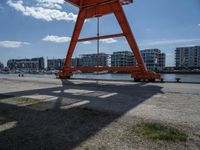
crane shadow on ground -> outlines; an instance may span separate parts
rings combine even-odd
[[[40,149],[73,149],[96,134],[111,123],[122,116],[129,111],[158,93],[162,94],[161,87],[157,85],[151,85],[143,83],[133,84],[110,84],[91,82],[76,83],[75,81],[62,80],[62,86],[57,86],[49,88],[34,89],[32,90],[3,93],[6,95],[17,96],[44,95],[50,96],[49,100],[44,101],[26,106],[22,106],[6,103],[6,98],[11,96],[1,96],[0,101],[0,127],[7,123],[7,125],[4,129],[0,128],[0,143],[1,149],[14,149],[18,150],[27,149],[31,150]]]

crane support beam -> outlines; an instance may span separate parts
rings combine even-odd
[[[79,71],[86,72],[103,71],[125,71],[129,72],[136,71],[140,71],[140,68],[137,66],[132,66],[128,67],[88,67],[72,68],[66,68],[63,70],[71,72]]]
[[[135,57],[142,71],[146,71],[147,70],[144,64],[144,62],[139,51],[139,49],[136,41],[134,37],[128,22],[125,14],[121,5],[122,4],[117,3],[116,3],[114,8],[113,6],[114,13],[116,17],[123,32],[124,33],[127,40],[127,42],[128,42]]]
[[[78,40],[79,36],[85,20],[85,10],[80,10],[78,16],[74,29],[73,34],[71,39],[70,44],[66,58],[64,65],[64,67],[70,67],[70,64],[72,56]]]
[[[91,41],[91,40],[104,39],[112,38],[121,37],[125,35],[122,33],[119,34],[108,35],[102,36],[92,37],[80,39],[79,38],[78,42]]]
[[[119,1],[122,5],[126,5],[131,3],[134,1],[132,0],[66,0],[66,2],[68,2],[77,7],[82,8],[91,7],[96,5],[108,3],[116,1]]]

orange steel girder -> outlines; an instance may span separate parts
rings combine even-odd
[[[123,10],[122,5],[127,3],[127,0],[124,0],[126,3],[123,3],[122,0],[65,0],[68,2],[78,7],[79,7],[79,11],[77,19],[71,40],[66,58],[64,65],[63,70],[57,73],[57,75],[61,78],[70,78],[72,75],[74,71],[82,71],[86,72],[101,71],[105,70],[112,71],[127,71],[131,72],[133,78],[144,79],[160,79],[160,74],[157,74],[153,72],[147,71],[146,67],[141,56],[135,39],[132,32],[125,14]],[[124,35],[136,59],[138,64],[137,66],[125,67],[108,67],[86,68],[88,67],[80,68],[70,68],[70,64],[73,53],[77,43],[78,42],[108,38],[119,37]],[[118,21],[123,33],[118,34],[101,36],[82,39],[78,39],[83,26],[85,20],[89,18],[98,17],[109,14],[113,12],[117,20]],[[128,1],[132,2],[132,0]]]

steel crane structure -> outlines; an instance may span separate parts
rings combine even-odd
[[[130,27],[122,6],[123,5],[131,4],[134,0],[66,0],[66,2],[70,3],[75,6],[79,8],[79,12],[78,15],[71,40],[68,51],[65,61],[63,69],[56,74],[57,77],[62,78],[70,78],[73,74],[73,72],[78,71],[86,72],[101,71],[126,71],[131,73],[132,78],[134,78],[136,82],[137,81],[141,79],[145,80],[154,81],[161,78],[160,74],[150,71],[147,70],[143,60],[141,56],[135,39]],[[86,67],[74,68],[70,67],[70,64],[73,53],[76,46],[77,42],[82,42],[92,40],[97,40],[109,38],[122,37],[123,35],[126,39],[137,61],[137,65],[135,66],[117,67]],[[97,34],[97,37],[92,37],[79,39],[79,36],[83,26],[85,20],[89,18],[100,17],[111,13],[115,13],[114,14],[121,28],[122,32],[122,33],[110,35],[105,35],[99,36],[101,35]]]

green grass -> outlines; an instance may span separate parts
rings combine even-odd
[[[11,101],[15,102],[19,102],[24,104],[37,102],[39,100],[31,99],[33,98],[19,97],[15,97],[11,99],[13,100]]]
[[[14,103],[15,105],[15,103],[26,104],[36,103],[40,101],[35,99],[24,97],[18,97],[6,95],[0,94],[0,101],[3,100],[1,101],[6,101],[10,103]]]
[[[184,132],[180,130],[173,127],[168,126],[160,124],[161,123],[140,123],[133,127],[133,130],[137,132],[138,134],[142,134],[144,136],[149,139],[156,140],[167,141],[171,141],[175,142],[176,141],[180,141],[184,142],[187,141],[188,135]]]

